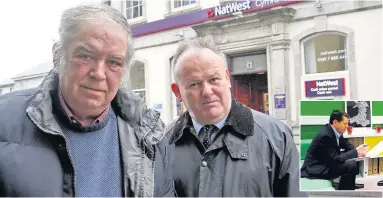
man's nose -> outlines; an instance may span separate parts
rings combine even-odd
[[[106,61],[100,60],[99,61],[98,60],[94,66],[93,66],[91,70],[90,75],[93,79],[100,80],[104,80],[106,77],[105,70],[106,72],[106,66],[107,66],[105,62]]]
[[[212,87],[209,83],[205,82],[203,84],[202,96],[208,97],[209,96],[212,94],[213,94],[213,92]]]

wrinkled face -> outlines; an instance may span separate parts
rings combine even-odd
[[[346,116],[343,116],[343,119],[339,122],[336,120],[333,121],[333,126],[338,132],[343,133],[346,131],[348,126],[349,120]]]
[[[85,111],[86,112],[97,111],[101,109],[105,109],[116,95],[124,69],[125,56],[127,47],[126,32],[120,27],[113,24],[97,23],[82,25],[74,39],[69,44],[67,50],[67,62],[60,74],[60,89],[65,100],[71,108],[79,112]]]
[[[172,84],[172,90],[179,101],[182,101],[192,117],[202,124],[215,124],[228,115],[231,105],[231,95],[230,88],[231,88],[229,72],[225,67],[225,60],[220,56],[208,49],[204,48],[200,49],[189,49],[180,57],[176,67],[177,82]]]

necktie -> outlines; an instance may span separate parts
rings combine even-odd
[[[199,134],[199,139],[202,139],[202,142],[204,146],[206,149],[210,146],[212,142],[211,137],[214,132],[219,131],[218,127],[217,127],[214,125],[206,125],[202,127]]]

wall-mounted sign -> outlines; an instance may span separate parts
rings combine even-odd
[[[305,96],[308,97],[315,97],[336,96],[344,96],[345,94],[345,78],[338,78],[336,79],[327,79],[321,80],[305,81]]]
[[[251,9],[250,4],[251,3],[250,0],[246,0],[248,1],[239,2],[241,1],[237,2],[229,3],[225,5],[216,6],[216,7],[208,9],[207,12],[207,17],[212,17],[219,16],[232,13],[240,12],[242,11]]]
[[[246,68],[247,70],[255,68],[253,66],[253,62],[251,61],[247,61],[246,64]]]
[[[286,103],[286,94],[285,87],[281,86],[280,86],[276,88],[275,87],[273,96],[274,100],[274,106],[273,115],[278,119],[283,120],[287,118]]]
[[[274,97],[274,101],[275,109],[279,109],[286,108],[285,94],[275,94]]]
[[[154,110],[155,110],[162,114],[163,112],[163,104],[159,103],[158,104],[154,104]]]

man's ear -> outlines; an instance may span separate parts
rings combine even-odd
[[[182,102],[182,100],[180,92],[179,85],[175,83],[172,83],[171,86],[172,91],[176,97],[179,102]]]
[[[231,83],[229,70],[227,69],[225,70],[226,76],[227,81],[228,79],[229,86],[231,89]]]

